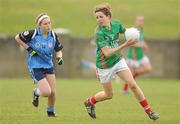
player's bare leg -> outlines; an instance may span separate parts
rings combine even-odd
[[[103,101],[108,99],[112,99],[113,95],[113,91],[111,82],[106,82],[108,83],[102,84],[104,89],[104,91],[101,91],[96,94],[92,97],[91,97],[84,102],[85,105],[88,113],[91,117],[95,119],[96,117],[95,108],[94,104],[95,106],[96,102],[98,102]]]
[[[38,80],[37,88],[34,89],[33,94],[33,99],[32,104],[36,107],[38,107],[39,103],[39,96],[48,97],[51,93],[51,89],[46,79],[45,78],[41,79],[39,82]]]
[[[153,112],[148,104],[148,103],[140,87],[138,86],[131,73],[130,70],[124,70],[126,71],[121,71],[117,73],[120,77],[121,79],[128,83],[129,86],[133,92],[135,94],[136,98],[144,109],[146,113],[147,113],[150,118],[150,119],[155,120],[156,120],[160,117],[154,112]]]
[[[46,77],[47,80],[51,89],[51,93],[48,97],[48,101],[47,105],[48,105],[47,109],[47,113],[49,117],[55,117],[54,104],[55,106],[56,96],[56,83],[55,74],[47,74]]]
[[[128,91],[129,87],[127,82],[125,82],[123,88],[121,92],[123,95],[128,95],[129,93],[129,89]],[[130,70],[132,74],[133,75],[134,75],[133,77],[135,78],[136,75],[135,75],[135,71],[134,68],[129,65],[128,65]]]
[[[135,68],[134,71],[140,75],[150,72],[152,69],[152,67],[150,63],[144,63],[146,64],[141,64],[139,68]]]
[[[134,78],[135,78],[140,75],[142,75],[146,73],[149,73],[152,69],[152,67],[150,63],[143,63],[145,64],[141,64],[140,67],[136,68],[133,68],[129,66],[129,67]],[[122,94],[127,94],[128,92],[128,85],[129,84],[125,83],[122,91]]]

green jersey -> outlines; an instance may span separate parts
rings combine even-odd
[[[141,59],[144,57],[144,49],[139,47],[130,47],[127,54],[127,58],[130,59],[140,60]],[[138,44],[143,44],[144,42],[144,32],[142,28],[140,31],[140,38],[138,42]]]
[[[97,48],[96,55],[96,64],[97,68],[99,68],[103,69],[113,67],[121,58],[120,54],[118,53],[119,52],[115,53],[109,57],[106,57],[103,53],[101,49],[102,48],[106,46],[110,48],[117,48],[115,47],[119,46],[120,42],[119,37],[119,33],[123,33],[125,32],[125,28],[122,25],[122,24],[117,21],[113,21],[115,20],[111,21],[111,29],[108,29],[102,26],[100,26],[97,28],[96,37],[96,44]]]

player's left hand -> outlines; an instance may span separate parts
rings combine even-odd
[[[64,62],[62,57],[57,57],[57,61],[58,65],[62,65]]]
[[[144,43],[142,48],[146,51],[149,52],[147,51],[151,51],[150,50],[149,46],[145,43],[145,45]]]

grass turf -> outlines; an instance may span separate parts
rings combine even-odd
[[[113,83],[114,91],[115,94],[113,99],[108,101],[101,102],[96,105],[97,119],[95,120],[91,119],[87,114],[83,102],[88,96],[91,96],[102,89],[101,85],[95,80],[91,79],[57,79],[57,91],[56,112],[58,116],[55,118],[48,118],[46,114],[46,98],[40,98],[40,105],[38,108],[34,108],[31,103],[33,85],[31,79],[0,79],[0,124],[32,124],[36,123],[41,124],[51,124],[49,123],[58,124],[60,123],[65,124],[109,124],[152,124],[153,122],[146,115],[143,110],[136,101],[132,93],[127,96],[121,96],[120,91],[123,85],[122,80],[120,84]],[[139,79],[138,83],[143,90],[152,108],[160,114],[160,119],[155,124],[178,124],[180,121],[179,117],[180,107],[180,93],[179,89],[180,85],[180,80],[151,79]]]

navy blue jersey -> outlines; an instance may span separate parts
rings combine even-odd
[[[59,41],[57,35],[53,31],[49,32],[47,37],[45,39],[42,35],[41,29],[40,28],[36,28],[38,29],[35,29],[23,32],[19,34],[20,39],[24,42],[29,46],[33,48],[37,53],[39,55],[33,56],[32,56],[28,53],[27,59],[28,63],[28,67],[29,69],[36,68],[50,68],[54,67],[53,62],[53,55],[54,51],[57,52],[61,50],[62,50],[63,46],[62,45]]]

